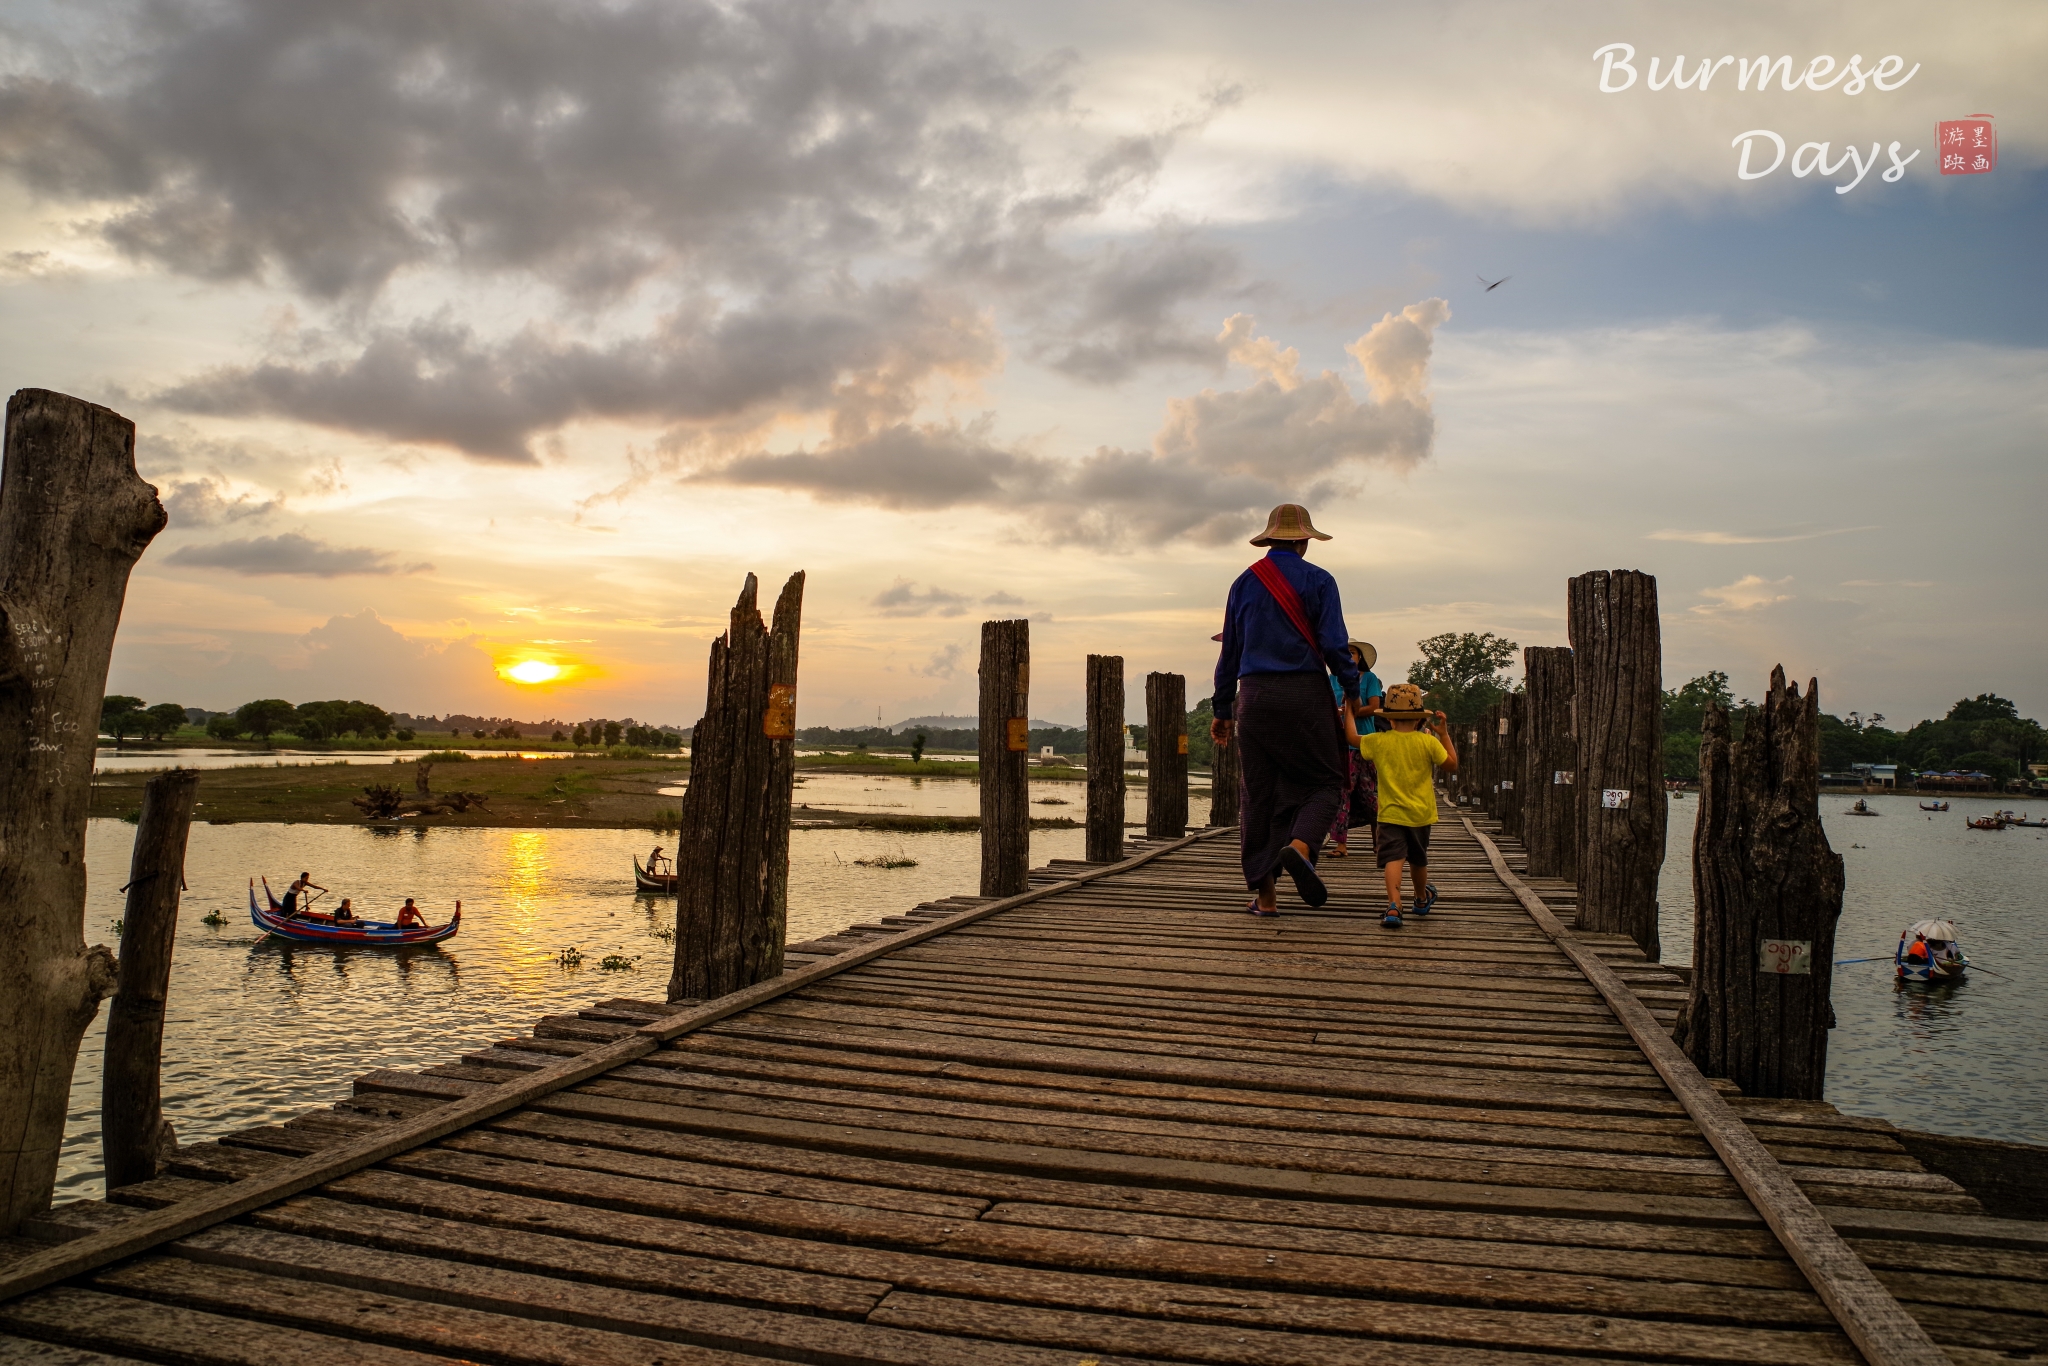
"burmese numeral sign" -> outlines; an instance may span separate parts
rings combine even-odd
[[[1759,964],[1760,973],[1766,975],[1811,975],[1811,941],[1765,939],[1760,941]]]
[[[1601,796],[1601,806],[1606,809],[1629,809],[1631,793],[1629,789],[1603,789]]]
[[[763,735],[772,739],[793,739],[795,735],[795,697],[796,689],[794,684],[771,684],[763,719]]]
[[[1513,780],[1503,780],[1500,787],[1504,790],[1512,790],[1515,785]]]
[[[1029,752],[1029,723],[1027,718],[1014,717],[1006,719],[1006,749],[1011,752]]]
[[[1189,738],[1186,734],[1182,734],[1177,739],[1177,752],[1181,755],[1187,755],[1189,752]]]
[[[1940,155],[1940,174],[1945,175],[1974,175],[1989,173],[1997,165],[1997,139],[1988,115],[1974,115],[1966,119],[1940,122],[1937,126],[1937,143]]]
[[[1563,770],[1553,771],[1553,785],[1573,785],[1573,771]]]

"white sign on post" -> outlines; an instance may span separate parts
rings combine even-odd
[[[1509,719],[1504,716],[1498,719],[1498,734],[1504,736],[1509,735]]]
[[[1511,780],[1502,780],[1501,787],[1505,790],[1512,790],[1514,787],[1514,782]]]
[[[1601,806],[1607,809],[1628,809],[1630,804],[1630,789],[1602,789]]]
[[[1800,941],[1765,939],[1760,942],[1759,965],[1760,975],[1811,975],[1811,941]]]
[[[1553,785],[1573,785],[1573,771],[1559,770],[1553,772]]]

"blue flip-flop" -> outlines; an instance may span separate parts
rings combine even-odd
[[[1329,895],[1327,887],[1309,860],[1290,844],[1281,850],[1279,863],[1288,873],[1299,896],[1310,907],[1320,907],[1326,903]]]
[[[1255,896],[1248,905],[1246,909],[1249,914],[1256,917],[1265,918],[1275,917],[1279,914],[1277,906],[1271,909],[1262,908]]]

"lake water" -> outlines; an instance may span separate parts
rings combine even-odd
[[[426,1067],[608,995],[660,998],[670,969],[673,902],[633,894],[630,861],[659,839],[635,830],[413,829],[242,824],[193,827],[165,1039],[165,1108],[186,1142],[284,1118],[344,1096],[353,1077],[374,1067]],[[1884,962],[1837,969],[1828,1098],[1845,1109],[1937,1131],[2048,1142],[2048,1017],[2040,1007],[2048,963],[2040,934],[2048,831],[1968,832],[1963,818],[1995,804],[1956,799],[1953,812],[1926,820],[1911,798],[1874,798],[1881,819],[1841,817],[1849,798],[1824,801],[1829,836],[1848,861],[1848,889],[1837,957],[1887,955],[1906,922],[1938,913],[1958,921],[1966,949],[1984,969],[1955,987],[1897,989]],[[978,834],[797,828],[791,839],[790,937],[801,940],[978,887]],[[400,951],[289,946],[256,933],[247,916],[247,879],[265,873],[277,888],[301,868],[378,917],[413,895],[436,923],[463,897],[463,933],[439,949]],[[974,814],[979,794],[969,781],[807,774],[796,800],[821,807],[912,814]],[[61,1175],[60,1199],[100,1193],[98,1116],[104,1010],[81,1051]],[[134,827],[106,819],[89,826],[87,940],[113,943]],[[1695,800],[1674,801],[1664,889],[1666,959],[1686,962],[1690,951],[1689,847]],[[1032,783],[1039,815],[1082,815],[1082,783]],[[1083,854],[1082,830],[1034,831],[1032,862]],[[918,860],[913,868],[862,868],[856,860],[900,852]],[[595,966],[612,953],[638,961],[622,972]],[[580,967],[563,967],[559,952],[573,946],[585,955]],[[1142,786],[1133,791],[1128,818],[1142,821]],[[1206,794],[1195,794],[1190,819],[1206,820]]]

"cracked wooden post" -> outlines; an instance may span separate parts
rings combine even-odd
[[[1529,647],[1524,650],[1526,699],[1523,728],[1521,840],[1528,854],[1528,872],[1531,877],[1575,879],[1577,872],[1576,816],[1572,806],[1575,741],[1571,727],[1571,702],[1574,684],[1572,651],[1567,647]]]
[[[97,725],[113,641],[131,568],[167,521],[154,489],[134,472],[134,424],[108,409],[50,391],[23,388],[8,400],[0,491],[0,870],[0,1235],[47,1207],[53,1190],[76,1056],[83,1033],[114,986],[116,963],[106,946],[84,944],[85,834]]]
[[[1150,673],[1146,680],[1147,724],[1147,837],[1154,839],[1179,839],[1187,833],[1188,811],[1188,740],[1186,726],[1185,679],[1180,674]]]
[[[1628,935],[1656,962],[1660,954],[1657,885],[1665,850],[1666,800],[1662,776],[1661,640],[1655,577],[1636,571],[1592,571],[1569,580],[1569,632],[1574,653],[1577,750],[1575,797],[1581,829],[1578,928],[1591,932]]]
[[[1090,654],[1086,660],[1087,752],[1086,860],[1098,863],[1117,862],[1124,857],[1126,790],[1124,751],[1125,700],[1122,657]]]
[[[1830,1000],[1835,931],[1844,893],[1844,860],[1830,848],[1817,810],[1820,772],[1817,683],[1803,696],[1774,668],[1768,694],[1738,743],[1731,741],[1726,711],[1712,705],[1704,720],[1700,759],[1700,806],[1694,838],[1695,944],[1691,995],[1677,1041],[1706,1076],[1730,1078],[1747,1096],[1822,1100],[1829,1030],[1834,1023]]]
[[[1241,782],[1234,733],[1226,741],[1215,744],[1211,772],[1211,803],[1208,826],[1237,827],[1240,823]]]
[[[980,764],[981,869],[980,894],[989,897],[1017,896],[1028,889],[1029,841],[1028,771],[1029,763],[1029,691],[1030,657],[1027,619],[983,622],[980,668],[979,760]]]
[[[116,993],[110,1006],[102,1072],[102,1151],[109,1190],[155,1178],[161,1154],[176,1148],[175,1135],[161,1113],[161,1058],[164,1019],[188,838],[199,776],[196,770],[179,769],[154,776],[145,785],[127,884]]]
[[[1525,693],[1510,693],[1499,703],[1499,731],[1498,760],[1501,828],[1505,835],[1521,840],[1523,832],[1522,814],[1523,800],[1520,783],[1523,765],[1523,722],[1525,707]]]
[[[750,573],[731,613],[728,630],[711,644],[704,717],[692,731],[690,783],[682,800],[678,830],[676,959],[667,995],[670,1002],[718,997],[781,974],[787,917],[787,859],[793,784],[797,664],[804,573],[789,578],[775,608],[771,629],[757,607],[758,580]]]

